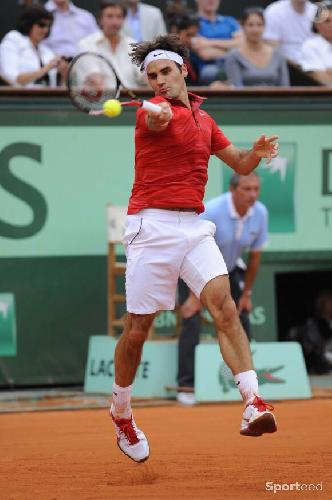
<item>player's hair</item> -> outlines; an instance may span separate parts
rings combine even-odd
[[[233,173],[230,178],[229,185],[231,187],[235,190],[238,186],[241,178],[244,177],[248,177],[237,173]],[[260,179],[260,176],[254,171],[252,171],[248,176],[253,175]]]
[[[245,23],[250,16],[251,15],[255,15],[259,16],[262,20],[265,25],[264,13],[264,9],[258,6],[251,6],[253,7],[249,7],[243,10],[243,12],[241,16],[241,22],[242,24]]]
[[[29,35],[33,26],[44,20],[48,20],[52,25],[53,19],[53,14],[46,9],[40,5],[32,5],[23,9],[18,19],[16,27],[17,31],[24,35]]]
[[[132,62],[143,69],[142,65],[147,55],[151,52],[155,50],[165,50],[177,53],[184,59],[187,59],[189,56],[189,51],[186,46],[181,43],[178,36],[173,34],[168,34],[170,35],[160,36],[151,41],[147,41],[136,43],[131,44],[132,48],[130,55]],[[182,66],[176,63],[179,68]]]
[[[99,10],[97,14],[97,18],[99,19],[104,9],[108,7],[120,7],[123,13],[123,17],[125,17],[127,13],[127,7],[124,1],[122,0],[100,0],[99,5]]]

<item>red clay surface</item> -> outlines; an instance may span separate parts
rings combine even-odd
[[[151,449],[151,460],[142,464],[135,464],[123,455],[116,446],[111,422],[106,410],[70,411],[0,415],[0,500],[54,500],[77,499],[81,500],[132,499],[231,499],[290,498],[332,498],[332,438],[331,434],[332,400],[323,400],[282,402],[275,405],[279,429],[277,433],[256,438],[239,436],[239,426],[241,407],[237,404],[209,405],[190,408],[177,407],[135,408],[136,421],[149,437]],[[282,484],[298,483],[304,485],[323,483],[323,491],[285,491],[274,494],[264,488],[267,481]]]

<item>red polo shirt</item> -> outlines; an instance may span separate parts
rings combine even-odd
[[[181,101],[157,96],[150,101],[157,104],[166,100],[171,104],[173,116],[166,129],[160,132],[155,132],[148,129],[145,119],[147,113],[140,108],[137,113],[137,120],[135,132],[135,178],[131,196],[129,201],[128,214],[133,214],[145,208],[192,208],[199,212],[204,211],[203,199],[208,176],[208,163],[210,155],[232,144],[218,127],[215,121],[204,111],[199,108],[204,99],[189,92],[191,111]]]

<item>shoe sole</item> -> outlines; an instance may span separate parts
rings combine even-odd
[[[274,416],[270,413],[266,413],[253,421],[253,422],[249,423],[247,428],[240,431],[240,434],[246,436],[258,437],[265,433],[273,433],[277,431],[276,422]]]
[[[150,452],[148,456],[143,458],[144,459],[138,460],[136,460],[125,452],[120,446],[118,442],[117,443],[117,444],[122,453],[132,460],[136,463],[142,463],[149,459],[150,455]]]

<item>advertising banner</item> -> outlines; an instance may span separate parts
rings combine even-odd
[[[267,399],[303,399],[311,397],[311,390],[300,345],[295,342],[256,342],[251,344],[252,355],[260,389],[260,394]],[[202,343],[196,348],[195,359],[195,394],[198,401],[236,401],[241,399],[232,374],[230,370],[220,355],[219,345],[215,343],[206,344]]]

